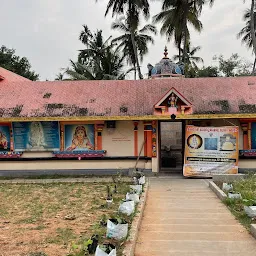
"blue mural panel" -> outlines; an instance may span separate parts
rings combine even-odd
[[[252,149],[256,149],[256,122],[254,122],[253,124],[252,122],[251,131],[251,145]]]
[[[65,150],[70,151],[84,151],[93,150],[95,149],[94,138],[95,140],[94,129],[94,125],[92,124],[86,125],[65,125]]]
[[[58,122],[16,122],[11,125],[13,125],[14,145],[15,151],[56,151],[60,149],[60,143],[59,126]]]

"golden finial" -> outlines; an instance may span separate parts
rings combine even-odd
[[[165,46],[164,53],[164,59],[168,59],[168,51],[167,46]]]

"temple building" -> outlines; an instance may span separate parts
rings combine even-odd
[[[256,77],[208,78],[184,78],[184,65],[171,62],[165,50],[165,57],[155,66],[149,65],[149,79],[142,80],[60,81],[32,82],[0,67],[0,170],[9,171],[46,171],[53,170],[70,171],[92,174],[107,174],[117,172],[126,172],[135,166],[149,173],[168,172],[178,172],[187,176],[195,176],[202,175],[209,176],[213,173],[234,173],[247,170],[256,169]]]

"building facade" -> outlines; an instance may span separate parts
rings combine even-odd
[[[188,79],[183,77],[182,65],[178,67],[166,59],[157,64],[157,68],[150,66],[151,71],[149,79],[137,81],[60,81],[32,82],[0,67],[0,170],[7,171],[35,171],[64,170],[98,174],[125,171],[135,167],[142,169],[148,172],[182,172],[185,157],[185,147],[187,142],[186,129],[187,125],[198,127],[237,127],[239,135],[234,145],[239,153],[238,167],[240,171],[256,169],[256,77],[216,78],[198,78]]]

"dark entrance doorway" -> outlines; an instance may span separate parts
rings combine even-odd
[[[184,139],[184,123],[182,122],[160,122],[160,145],[161,149],[160,168],[160,172],[169,173],[176,173],[182,174],[183,165]]]

